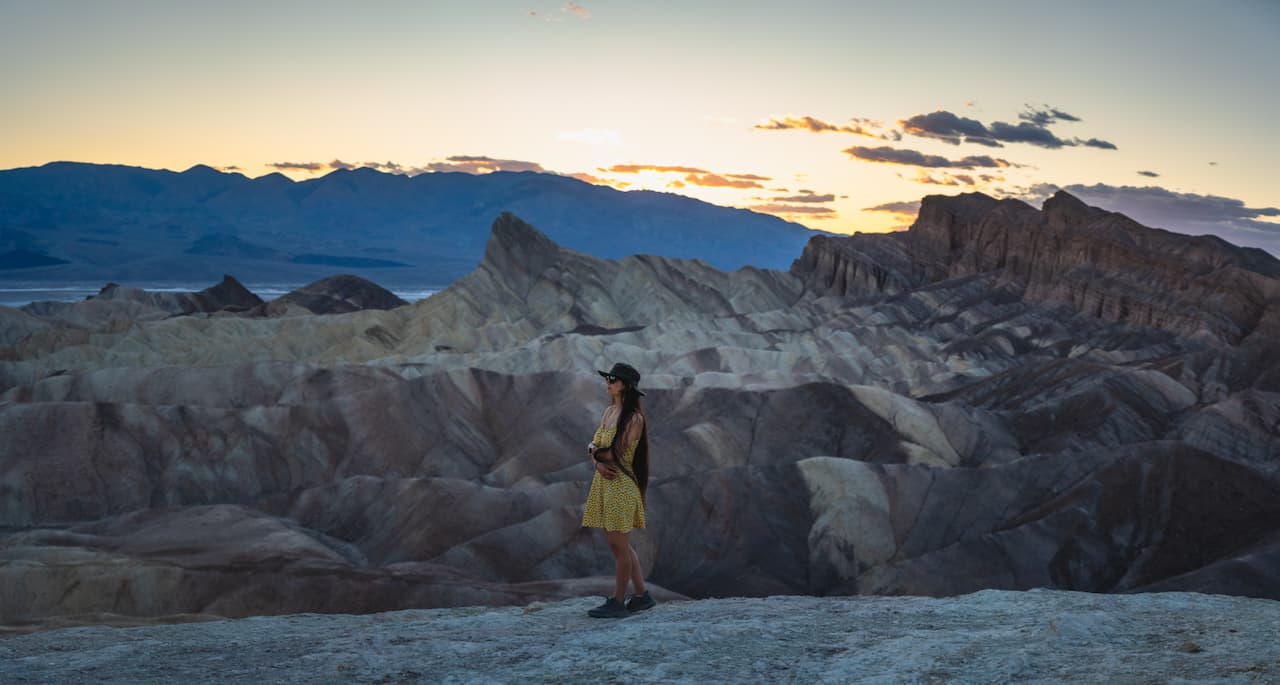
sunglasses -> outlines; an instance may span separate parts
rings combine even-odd
[[[613,382],[621,380],[619,377],[611,375],[605,375],[604,378],[608,384],[612,384]]]

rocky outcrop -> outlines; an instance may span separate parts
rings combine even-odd
[[[261,298],[251,292],[232,276],[226,275],[218,284],[197,292],[186,293],[178,292],[148,292],[138,288],[126,288],[112,283],[107,285],[92,299],[114,301],[133,301],[164,311],[171,315],[183,315],[197,313],[212,313],[222,311],[241,311],[262,304]]]
[[[317,314],[339,314],[365,310],[391,310],[409,303],[371,281],[352,275],[337,275],[320,280],[288,293],[251,311],[251,316],[280,316],[292,313]]]
[[[924,283],[925,276],[914,262],[901,233],[884,234],[860,234],[849,237],[817,236],[810,239],[800,257],[791,267],[791,272],[801,278],[808,288],[819,294],[842,297],[872,297],[897,294],[911,290]]]
[[[176,316],[225,312],[241,312],[262,304],[262,300],[229,275],[224,277],[220,283],[197,292],[150,292],[139,288],[123,287],[111,282],[103,287],[98,294],[79,302],[43,301],[22,306],[21,312],[45,322],[44,328],[74,328],[90,330],[101,330],[116,325],[136,321],[154,321]],[[25,336],[18,337],[16,333],[7,337],[10,344],[20,343]],[[26,326],[27,334],[39,329]]]
[[[1170,331],[1186,337],[1234,345],[1250,341],[1274,340],[1280,329],[1280,261],[1257,249],[1239,248],[1211,236],[1188,237],[1142,226],[1127,217],[1088,206],[1062,190],[1046,201],[1039,211],[1017,200],[999,200],[977,193],[953,197],[931,196],[924,198],[918,218],[906,233],[892,237],[814,238],[791,270],[817,291],[826,294],[892,294],[914,286],[960,277],[979,275],[1013,287],[1019,296],[1033,302],[1070,305],[1074,310],[1103,320]]]

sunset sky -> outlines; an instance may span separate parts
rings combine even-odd
[[[1122,2],[648,2],[538,0],[457,2],[89,1],[0,0],[0,170],[66,160],[182,170],[199,163],[256,176],[278,170],[300,181],[352,164],[405,173],[531,169],[569,175],[620,188],[661,190],[771,213],[831,232],[882,231],[909,224],[922,195],[976,191],[1039,202],[1055,188],[1065,188],[1092,203],[1174,231],[1215,234],[1280,255],[1280,2],[1273,0]]]

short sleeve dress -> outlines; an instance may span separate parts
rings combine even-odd
[[[595,472],[585,506],[582,523],[583,527],[597,527],[612,532],[625,532],[635,528],[645,528],[645,515],[643,502],[637,483],[620,470],[616,478],[605,479],[599,472]],[[607,411],[603,416],[592,441],[596,445],[608,447],[614,443],[616,428]],[[634,473],[632,462],[638,441],[630,444],[620,458],[627,471]],[[632,418],[643,421],[643,417],[637,414]]]

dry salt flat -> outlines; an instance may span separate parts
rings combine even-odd
[[[648,612],[615,621],[586,618],[585,611],[599,601],[592,598],[500,608],[481,607],[405,611],[368,615],[294,615],[128,628],[84,627],[51,630],[0,640],[0,683],[503,683],[636,683],[1280,683],[1280,601],[1187,593],[1108,595],[1035,590],[1026,592],[988,591],[953,598],[879,597],[834,598],[784,597],[666,602]]]

